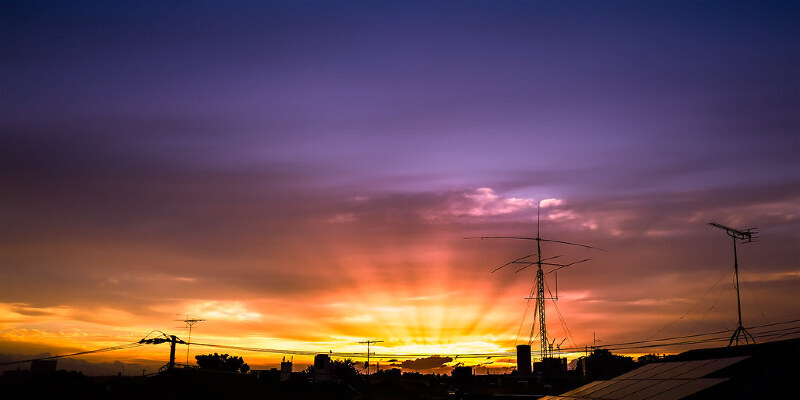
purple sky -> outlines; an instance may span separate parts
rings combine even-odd
[[[448,293],[476,289],[490,299],[518,276],[487,275],[493,266],[525,253],[519,244],[461,243],[463,235],[532,232],[535,200],[561,199],[544,213],[551,236],[608,247],[595,266],[571,277],[576,292],[584,291],[600,301],[671,298],[664,281],[680,300],[665,309],[642,311],[664,315],[649,321],[626,308],[605,307],[601,312],[625,313],[642,324],[618,334],[619,340],[645,337],[687,310],[731,263],[725,234],[703,225],[713,220],[740,227],[760,226],[763,241],[749,247],[751,273],[758,273],[766,320],[792,316],[799,286],[800,132],[800,8],[796,2],[402,2],[4,2],[0,8],[0,302],[15,310],[0,327],[0,352],[30,329],[56,329],[24,318],[19,304],[47,313],[55,309],[91,310],[99,304],[131,313],[150,323],[188,311],[201,300],[236,302],[266,315],[269,308],[253,299],[323,299],[316,285],[321,279],[333,292],[378,289],[420,297],[427,268],[438,269],[447,283],[429,289]],[[484,315],[504,306],[484,300],[473,320],[460,324],[481,333]],[[180,289],[147,281],[146,275],[182,278]],[[426,343],[428,334],[411,329],[396,335]],[[517,304],[507,311],[515,331],[521,309]],[[87,321],[77,313],[57,317],[70,321]],[[683,273],[697,274],[695,283],[674,277]],[[525,284],[508,296],[525,297]],[[332,324],[329,332],[357,330]],[[788,304],[773,293],[792,293]],[[127,279],[126,290],[108,288]],[[600,328],[586,325],[581,338]],[[263,319],[253,332],[272,325]],[[306,321],[272,335],[299,329]]]

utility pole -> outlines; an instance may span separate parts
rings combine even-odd
[[[176,349],[177,337],[173,335],[171,335],[170,339],[170,356],[168,365],[168,369],[173,369],[175,365],[175,357]]]
[[[368,376],[370,373],[370,345],[373,344],[383,342],[383,340],[368,340],[366,341],[361,341],[357,343],[368,345],[367,346],[367,360],[365,368]]]
[[[752,243],[753,239],[757,238],[755,228],[749,228],[743,231],[732,228],[715,222],[712,222],[707,225],[724,230],[733,239],[735,286],[737,295],[738,321],[737,327],[730,339],[728,347],[735,343],[737,346],[742,339],[745,344],[749,344],[751,339],[754,345],[756,342],[752,335],[743,327],[741,311],[740,290],[738,271],[737,241],[741,241],[744,243]]]
[[[158,344],[168,342],[170,343],[170,355],[169,362],[158,371],[162,371],[165,367],[169,370],[172,370],[175,366],[175,360],[176,344],[188,344],[174,335],[167,335],[165,332],[157,331],[161,333],[161,337],[150,338],[146,338],[142,339],[137,343],[142,344]]]
[[[183,320],[174,320],[179,322],[183,322],[187,325],[183,328],[188,328],[189,330],[187,342],[187,346],[186,365],[189,366],[189,359],[191,339],[191,334],[193,325],[199,322],[206,321],[203,319],[190,318],[187,314]]]

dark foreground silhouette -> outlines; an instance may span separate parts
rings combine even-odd
[[[379,371],[369,376],[358,373],[351,360],[331,360],[316,367],[324,367],[326,373],[322,374],[312,366],[301,372],[283,373],[279,370],[250,371],[246,373],[196,368],[174,368],[152,376],[132,377],[88,377],[78,372],[60,371],[10,371],[0,376],[0,392],[3,398],[16,399],[231,399],[241,400],[251,398],[278,399],[399,399],[536,399],[544,395],[562,393],[597,379],[608,379],[652,362],[676,362],[702,359],[746,356],[744,360],[716,373],[724,382],[688,397],[692,399],[713,398],[758,398],[792,389],[794,379],[800,375],[800,338],[754,345],[696,350],[668,357],[646,356],[635,362],[628,357],[617,356],[601,348],[580,360],[576,369],[567,371],[558,367],[562,362],[541,362],[532,374],[474,375],[471,367],[456,367],[451,375],[425,375],[418,373],[402,373],[397,369]]]

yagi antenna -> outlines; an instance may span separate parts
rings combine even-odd
[[[734,259],[735,285],[737,295],[738,317],[738,324],[729,342],[729,347],[735,342],[737,346],[742,339],[748,345],[751,339],[754,345],[756,342],[752,335],[744,328],[742,322],[738,269],[737,241],[744,243],[749,243],[754,241],[757,237],[756,228],[749,228],[743,231],[732,228],[715,222],[712,222],[707,225],[724,230],[733,240]]]
[[[542,238],[540,234],[540,215],[541,203],[537,207],[537,222],[536,237],[508,236],[490,236],[468,237],[464,239],[502,239],[525,240],[536,241],[536,253],[527,255],[513,260],[494,269],[492,273],[496,272],[504,267],[517,264],[524,265],[515,272],[519,272],[533,265],[537,265],[536,280],[536,297],[529,297],[528,300],[536,300],[535,313],[538,313],[539,327],[540,354],[543,358],[552,357],[552,344],[548,342],[546,327],[545,300],[558,300],[557,277],[556,280],[556,297],[545,297],[545,282],[544,275],[553,273],[559,270],[582,262],[589,261],[588,259],[563,264],[546,262],[561,257],[561,255],[554,256],[546,258],[542,258],[541,243],[544,242],[555,243],[597,250],[605,251],[605,250],[589,245],[557,240]],[[543,267],[556,267],[545,273]],[[535,256],[535,260],[531,258]]]
[[[187,348],[186,365],[189,366],[189,359],[191,339],[191,334],[193,326],[195,323],[206,321],[205,319],[190,318],[187,314],[183,320],[174,320],[179,322],[183,322],[186,324],[184,328],[188,328],[189,332],[187,342]]]

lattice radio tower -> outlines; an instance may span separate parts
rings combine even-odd
[[[553,263],[548,261],[561,257],[561,255],[553,256],[546,258],[542,257],[541,243],[544,242],[556,243],[604,251],[604,250],[592,246],[564,241],[541,238],[540,233],[540,203],[537,207],[537,228],[536,237],[496,236],[492,236],[470,237],[465,239],[505,239],[528,240],[536,241],[536,253],[524,256],[511,261],[493,270],[492,273],[496,272],[504,267],[516,264],[523,264],[524,266],[515,272],[519,272],[533,265],[537,266],[535,288],[536,293],[535,297],[527,297],[526,299],[536,301],[534,314],[537,314],[539,325],[540,353],[542,358],[547,358],[552,356],[552,350],[548,342],[548,338],[546,326],[546,315],[545,300],[558,300],[557,291],[555,297],[551,294],[549,298],[545,294],[545,274],[556,273],[556,286],[557,284],[557,271],[570,266],[590,260],[586,259],[564,264]],[[542,267],[556,267],[545,273]],[[531,331],[533,332],[537,321],[535,319]],[[530,258],[536,256],[535,260]]]
[[[743,231],[732,228],[715,222],[712,222],[707,225],[724,230],[733,240],[734,259],[735,285],[737,295],[738,317],[738,325],[731,338],[728,346],[730,346],[735,342],[737,346],[743,340],[745,344],[749,344],[751,339],[755,345],[756,342],[752,335],[743,327],[741,311],[740,290],[738,274],[738,264],[737,241],[744,243],[750,243],[757,239],[755,228],[750,228]]]
[[[187,342],[187,347],[186,364],[188,367],[189,363],[190,348],[191,340],[191,334],[193,326],[195,323],[206,321],[205,319],[190,318],[187,314],[184,319],[180,320],[174,320],[179,322],[183,322],[187,325],[181,328],[188,328],[189,330]]]

